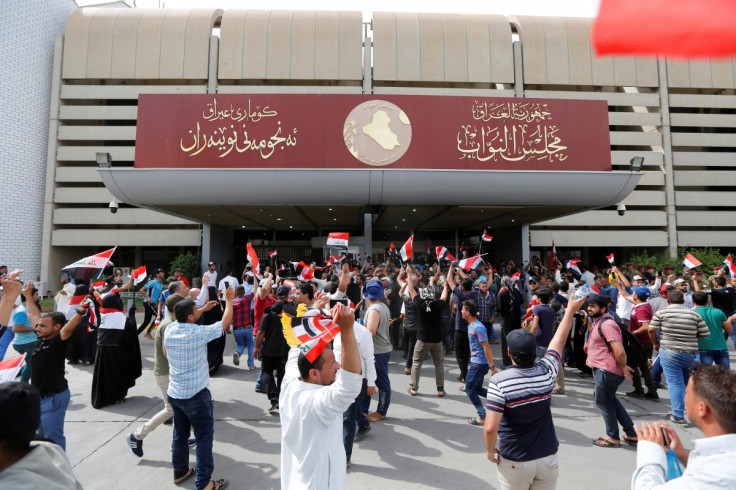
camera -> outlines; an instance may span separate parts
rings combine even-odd
[[[623,203],[619,203],[617,207],[617,211],[619,216],[624,216],[626,211],[626,207]]]
[[[119,207],[117,198],[112,198],[114,199],[110,202],[109,207],[110,212],[113,214],[117,213]]]

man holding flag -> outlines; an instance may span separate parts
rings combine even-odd
[[[362,382],[361,360],[356,339],[353,331],[354,311],[346,307],[340,308],[336,323],[340,328],[342,347],[342,366],[337,362],[331,349],[326,346],[315,360],[310,362],[300,348],[294,346],[290,351],[280,397],[280,415],[282,431],[281,444],[281,489],[302,488],[346,488],[346,456],[342,439],[343,413],[351,404],[361,390]]]

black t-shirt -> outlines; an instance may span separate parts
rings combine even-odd
[[[415,304],[407,292],[403,298],[404,302],[404,312],[403,329],[410,331],[416,331],[419,321]]]
[[[442,313],[446,302],[442,300],[434,300],[429,303],[429,309],[426,301],[418,295],[413,298],[413,302],[419,317],[419,325],[417,333],[417,339],[423,342],[430,343],[437,343],[442,341],[442,333],[441,329],[442,321]]]
[[[736,290],[730,286],[725,288],[713,289],[709,291],[712,301],[713,307],[720,309],[727,317],[733,315],[736,310]]]
[[[269,313],[264,315],[260,325],[260,331],[264,331],[264,343],[261,352],[263,356],[272,357],[282,357],[286,358],[290,349],[283,334],[283,329],[280,317],[275,314]]]
[[[65,369],[65,356],[67,347],[69,344],[70,338],[64,341],[61,340],[61,336],[58,334],[52,338],[47,340],[39,340],[36,345],[31,359],[32,371],[31,384],[39,389],[42,398],[47,397],[62,392],[69,387],[64,375]]]

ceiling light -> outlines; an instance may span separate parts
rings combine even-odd
[[[328,208],[329,211],[333,211],[333,208]]]
[[[280,218],[276,218],[277,221],[282,221],[282,219]]]
[[[414,209],[411,210],[414,212],[416,212],[417,211],[415,207]]]

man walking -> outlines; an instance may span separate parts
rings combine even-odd
[[[710,332],[708,337],[698,339],[698,343],[700,363],[709,365],[714,363],[723,366],[728,369],[730,368],[730,362],[728,349],[723,332],[725,331],[727,335],[732,333],[732,323],[736,316],[734,315],[727,317],[721,309],[714,307],[707,306],[708,299],[705,292],[698,291],[693,294],[693,301],[695,305],[694,311],[702,316]]]
[[[161,316],[161,295],[163,287],[163,280],[165,273],[163,269],[158,268],[154,270],[154,277],[149,281],[140,289],[140,293],[144,298],[144,318],[142,323],[138,328],[138,334],[145,330],[144,337],[148,338],[152,340],[153,338],[149,331],[152,326],[154,321],[159,321]]]
[[[471,425],[480,426],[484,424],[486,412],[481,397],[486,398],[487,390],[483,385],[484,378],[490,368],[493,375],[498,372],[494,365],[486,328],[477,318],[478,308],[474,300],[465,300],[462,304],[461,314],[468,325],[468,336],[470,348],[470,367],[467,374],[465,392],[476,410],[477,415],[467,420]]]
[[[177,322],[168,326],[164,340],[164,350],[169,362],[169,386],[167,392],[168,400],[174,411],[174,429],[172,447],[172,463],[174,470],[174,483],[181,483],[196,473],[195,490],[220,490],[228,486],[228,481],[223,479],[215,481],[210,480],[214,466],[212,454],[214,427],[213,402],[209,389],[209,369],[207,357],[207,342],[219,338],[230,325],[232,319],[234,290],[230,287],[225,291],[226,305],[221,321],[210,325],[196,325],[200,313],[192,300],[181,301],[173,308]],[[196,439],[196,469],[189,466],[189,450],[188,439],[192,428]]]
[[[689,370],[695,361],[695,357],[698,352],[698,338],[704,338],[709,336],[710,332],[702,317],[696,312],[686,307],[684,294],[679,288],[668,293],[669,306],[660,310],[653,316],[649,329],[649,335],[654,348],[658,350],[663,371],[667,379],[667,384],[672,406],[672,413],[667,416],[667,420],[682,426],[688,426],[684,416],[685,387],[689,376]],[[660,329],[660,338],[656,337],[656,331]]]
[[[626,364],[627,358],[622,342],[622,333],[619,326],[608,311],[610,299],[607,295],[591,294],[588,298],[588,314],[593,322],[588,342],[587,365],[592,368],[595,382],[595,402],[603,417],[606,429],[606,435],[592,440],[594,445],[607,448],[615,448],[620,447],[621,443],[619,436],[619,423],[625,432],[624,441],[633,444],[636,439],[636,434],[632,420],[625,409],[616,396],[616,391],[624,379],[631,380],[632,376],[632,369]]]
[[[233,363],[238,367],[240,358],[247,348],[248,359],[247,362],[249,371],[255,369],[254,356],[254,350],[255,344],[253,335],[254,329],[253,312],[251,308],[251,303],[256,295],[253,291],[245,295],[245,288],[241,285],[235,286],[237,296],[233,302],[233,321],[232,323],[233,335],[237,344],[236,351],[233,355]]]

